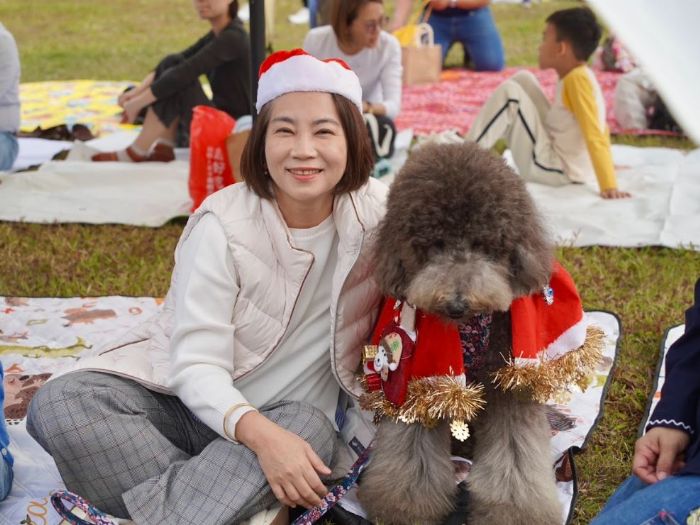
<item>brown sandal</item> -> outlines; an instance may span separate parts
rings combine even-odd
[[[92,156],[91,160],[95,162],[112,161],[120,161],[117,151],[111,151],[109,152],[104,152],[98,153]],[[149,156],[142,156],[137,153],[130,146],[125,149],[126,153],[133,162],[144,162],[150,160]]]
[[[170,162],[175,160],[174,148],[171,146],[161,142],[156,142],[152,147],[146,159],[146,160],[150,161],[161,162]]]

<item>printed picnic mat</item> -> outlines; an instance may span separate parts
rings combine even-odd
[[[44,129],[66,123],[70,128],[73,124],[80,123],[87,125],[95,135],[111,133],[121,130],[134,128],[130,125],[120,124],[122,109],[115,103],[118,97],[129,84],[133,86],[134,82],[122,81],[72,80],[68,81],[53,81],[26,83],[20,84],[21,118],[21,131],[30,132],[38,126]]]
[[[26,432],[26,410],[33,394],[50,376],[66,372],[81,354],[95,352],[118,339],[124,332],[141,323],[157,312],[162,301],[154,298],[109,296],[94,298],[30,298],[0,297],[0,356],[5,372],[5,414],[11,441],[10,449],[15,459],[15,477],[12,491],[6,501],[0,503],[0,524],[40,523],[46,525],[62,523],[48,501],[49,493],[64,486],[52,459]],[[586,314],[592,322],[601,327],[607,335],[603,359],[592,377],[585,393],[577,389],[552,401],[567,418],[554,426],[552,441],[552,457],[557,460],[556,472],[562,509],[562,523],[566,523],[572,514],[576,493],[572,451],[584,447],[600,414],[603,399],[615,358],[620,331],[618,319],[612,314],[597,311]]]
[[[481,107],[496,87],[522,68],[508,68],[500,72],[476,72],[459,69],[449,69],[442,72],[440,81],[435,83],[404,87],[401,112],[396,120],[397,128],[402,129],[412,128],[415,135],[427,135],[453,129],[462,134],[467,132]],[[614,90],[621,74],[594,70],[602,89],[606,104],[608,124],[612,133],[622,132],[614,116],[613,109]],[[556,73],[551,70],[543,71],[536,68],[526,68],[535,74],[549,99],[553,101],[557,80]],[[668,134],[664,132],[651,130],[634,130],[634,134]]]

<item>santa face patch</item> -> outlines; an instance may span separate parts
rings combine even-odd
[[[401,326],[395,323],[390,323],[383,332],[379,342],[378,354],[375,358],[375,370],[380,376],[382,380],[382,388],[387,399],[396,405],[400,405],[404,402],[410,376],[410,359],[413,355],[415,344],[413,340]]]
[[[401,358],[403,345],[401,334],[393,331],[386,335],[381,339],[377,354],[374,361],[375,370],[379,373],[383,381],[387,380],[389,371],[394,371],[398,368],[399,362]]]

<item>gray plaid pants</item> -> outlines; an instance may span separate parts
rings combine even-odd
[[[227,441],[195,417],[177,397],[154,392],[131,380],[109,374],[85,371],[71,373],[48,382],[37,391],[30,405],[27,420],[27,430],[55,460],[67,488],[84,497],[100,509],[119,517],[129,517],[139,524],[235,524],[270,506],[276,500],[254,454],[248,447]],[[320,410],[300,402],[283,401],[260,409],[263,414],[276,423],[306,440],[326,464],[331,464],[336,446],[336,435],[332,424]]]

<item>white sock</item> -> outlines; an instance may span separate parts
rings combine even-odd
[[[125,162],[134,162],[131,156],[127,153],[126,149],[116,151],[118,161]],[[135,154],[141,157],[147,157],[147,152],[143,150],[134,144],[131,144],[129,147]]]

